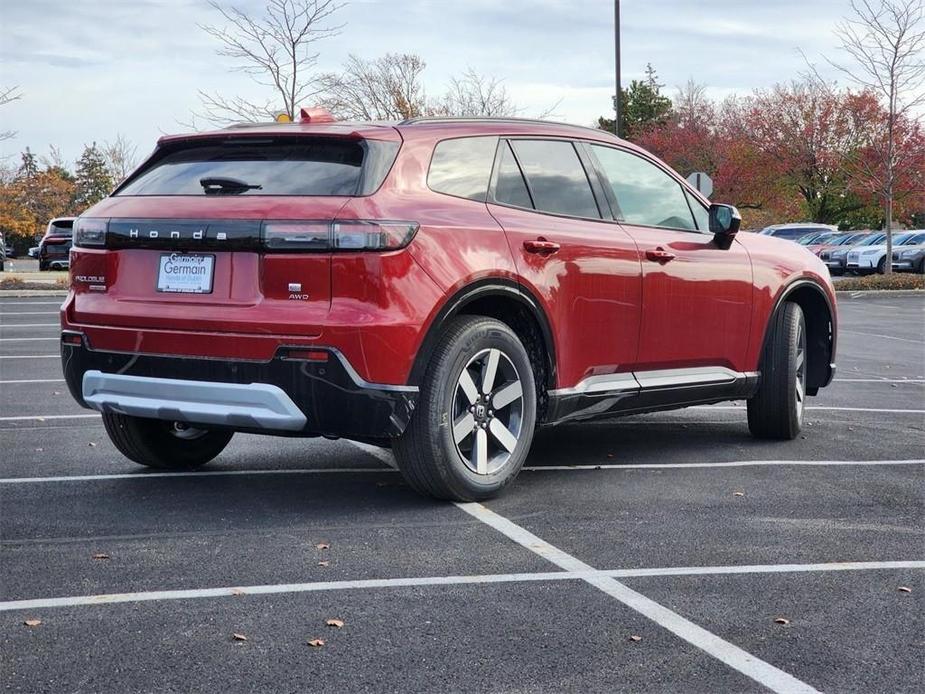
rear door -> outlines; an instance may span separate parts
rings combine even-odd
[[[488,209],[504,229],[519,275],[543,304],[555,333],[560,387],[573,386],[587,376],[631,371],[636,358],[640,314],[641,280],[640,262],[635,244],[628,234],[613,223],[598,183],[591,180],[574,143],[561,139],[514,139],[500,141]]]
[[[607,145],[593,144],[587,148],[608,186],[607,192],[621,225],[636,241],[642,258],[643,276],[642,313],[637,376],[641,384],[646,385],[644,371],[682,369],[700,367],[722,367],[743,371],[749,333],[753,292],[751,263],[744,247],[735,242],[727,249],[718,247],[708,229],[708,208],[673,176],[654,162],[636,153]]]

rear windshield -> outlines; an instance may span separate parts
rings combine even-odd
[[[391,166],[398,148],[398,143],[373,141],[341,140],[330,138],[310,138],[247,139],[240,138],[219,141],[192,141],[168,148],[115,193],[120,196],[192,196],[215,195],[338,196],[367,195],[377,189]]]
[[[69,236],[72,234],[73,220],[58,220],[50,223],[48,231],[49,235],[62,236]]]

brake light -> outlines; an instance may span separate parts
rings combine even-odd
[[[73,245],[79,247],[104,247],[106,243],[106,237],[109,219],[78,218],[74,223],[73,227],[72,236]]]
[[[276,221],[264,223],[262,231],[263,246],[265,250],[280,252],[316,251],[387,251],[400,249],[408,245],[418,230],[419,224],[415,222],[383,220],[349,220],[351,221],[317,222]]]

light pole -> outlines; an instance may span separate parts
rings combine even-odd
[[[620,0],[615,0],[614,5],[614,35],[615,57],[615,81],[616,91],[613,99],[613,103],[615,115],[614,124],[614,133],[618,138],[622,132],[620,127],[621,115],[620,101],[621,97],[621,61],[620,38]]]

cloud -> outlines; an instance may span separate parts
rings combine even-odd
[[[20,85],[25,98],[0,110],[0,130],[18,130],[18,138],[1,144],[0,156],[15,154],[26,146],[44,152],[50,143],[59,145],[67,158],[76,158],[85,142],[113,139],[120,131],[146,151],[162,132],[176,131],[197,105],[198,89],[259,97],[266,93],[215,51],[217,45],[197,27],[220,19],[204,0],[33,0],[5,3],[0,28],[0,85]],[[500,78],[530,116],[558,102],[557,115],[583,125],[610,111],[613,88],[613,2],[602,0],[353,0],[339,13],[338,20],[347,24],[341,35],[318,44],[320,71],[336,70],[350,52],[371,58],[386,52],[415,52],[427,60],[427,91],[439,94],[450,77],[469,67]],[[692,77],[719,95],[766,86],[795,77],[804,65],[798,46],[812,56],[833,50],[831,28],[846,9],[844,0],[776,0],[772,3],[723,0],[624,0],[622,4],[623,81],[641,77],[648,62],[655,66],[669,93]],[[249,11],[260,12],[263,0],[222,0]]]

